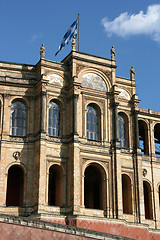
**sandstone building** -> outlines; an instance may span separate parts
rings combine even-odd
[[[136,91],[134,67],[130,68],[130,79],[116,77],[115,53],[114,48],[111,49],[111,60],[75,51],[75,40],[73,40],[71,53],[59,63],[45,59],[44,52],[44,46],[42,46],[40,61],[35,65],[20,64],[0,61],[0,138],[0,212],[4,214],[23,216],[66,224],[76,225],[82,227],[98,230],[98,226],[121,222],[125,224],[131,224],[135,227],[151,229],[160,229],[160,112],[139,108],[139,101]]]

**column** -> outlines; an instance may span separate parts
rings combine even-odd
[[[157,219],[158,211],[156,211],[156,205],[158,205],[157,194],[157,190],[156,192],[157,187],[154,180],[154,176],[156,175],[157,168],[155,167],[154,160],[155,154],[154,156],[155,151],[154,136],[153,120],[151,119],[149,119],[149,135],[148,139],[150,139],[150,153],[149,151],[151,158],[151,170],[152,180],[153,196],[153,218],[155,222],[155,227],[157,230]]]
[[[46,104],[46,92],[42,91],[41,94],[41,113],[40,128],[41,132],[45,133],[45,122],[46,110],[46,106],[45,108]]]
[[[138,118],[138,110],[135,110],[134,108],[133,112],[134,126],[134,150],[136,153],[138,148],[139,149],[140,148],[139,141],[139,133]]]
[[[116,146],[118,145],[115,143],[119,142],[119,136],[118,121],[118,110],[117,110],[119,103],[114,102],[113,104],[112,102],[113,116],[113,140]]]
[[[38,177],[39,184],[38,203],[38,213],[41,214],[43,210],[43,208],[46,203],[45,195],[46,193],[46,176],[44,173],[44,172],[46,169],[46,153],[47,149],[46,147],[45,132],[46,134],[45,128],[46,110],[46,91],[43,91],[42,89],[40,96],[41,97],[40,102],[41,106],[40,111],[41,109],[40,116],[40,135],[41,133],[40,140],[36,142],[37,148],[38,151],[39,149],[39,159],[36,155],[35,160],[35,161],[39,162],[39,179]]]
[[[132,111],[133,117],[133,135],[134,139],[133,146],[133,157],[134,175],[134,179],[135,185],[134,183],[135,201],[135,212],[136,222],[141,222],[140,211],[140,207],[142,200],[141,198],[140,200],[140,193],[143,197],[143,183],[142,175],[140,169],[142,168],[141,163],[142,163],[141,158],[139,158],[141,155],[139,141],[139,134],[138,117],[138,110],[134,109],[136,108],[134,106]],[[141,182],[142,184],[140,184]]]
[[[117,149],[119,146],[119,139],[118,122],[118,111],[117,109],[119,104],[117,102],[113,102],[111,105],[112,109],[112,115],[113,113],[112,120],[113,130],[112,147],[112,159],[113,177],[112,182],[113,180],[113,207],[113,216],[114,218],[118,218],[118,194],[117,177]]]
[[[77,128],[77,104],[79,95],[78,94],[74,94],[73,97],[73,133],[74,135],[78,135]]]

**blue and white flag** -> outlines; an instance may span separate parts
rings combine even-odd
[[[74,35],[76,39],[77,38],[77,34],[78,22],[78,18],[77,20],[73,22],[73,23],[68,30],[64,36],[62,40],[58,50],[55,55],[57,55],[59,51],[63,49],[65,46],[66,45],[67,45],[72,39]]]

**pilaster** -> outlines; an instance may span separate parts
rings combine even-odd
[[[112,134],[112,144],[111,148],[112,154],[112,187],[113,197],[112,202],[113,212],[113,216],[114,218],[118,218],[118,179],[117,181],[118,175],[118,169],[119,169],[117,165],[118,161],[117,163],[119,149],[120,143],[119,145],[119,140],[118,121],[118,106],[119,104],[117,100],[118,90],[117,92],[117,87],[115,84],[112,89],[112,101],[110,105],[111,106],[112,114],[112,127],[113,125]]]
[[[143,188],[142,169],[142,157],[139,142],[139,135],[138,116],[138,103],[141,101],[138,99],[138,95],[134,94],[132,97],[131,102],[132,106],[133,126],[133,157],[134,177],[134,194],[135,200],[134,198],[135,206],[135,220],[138,224],[139,223],[142,221],[144,215],[144,211],[143,192]],[[134,72],[131,71],[131,78],[134,78]]]
[[[46,167],[46,94],[47,96],[46,89],[46,80],[42,79],[41,81],[42,81],[40,97],[40,106],[41,104],[40,111],[40,123],[39,142],[39,187],[38,206],[38,213],[42,213],[41,212],[43,209],[43,207],[46,203],[46,195],[45,197],[46,189],[47,170]]]
[[[77,115],[77,111],[79,104],[78,100],[79,98],[79,91],[78,86],[74,86],[73,101],[73,141],[72,145],[73,157],[73,215],[77,215],[80,211],[81,199],[81,184],[80,184],[82,180],[81,175],[81,170],[80,172],[81,167],[80,156],[79,141],[78,122]]]
[[[1,128],[2,134],[2,139],[6,139],[7,135],[11,134],[10,133],[10,114],[11,104],[10,100],[11,96],[8,94],[3,94],[3,103],[2,116],[2,120],[1,124],[2,124]]]
[[[154,133],[153,120],[151,119],[149,119],[149,130],[150,136],[149,134],[150,144],[150,152],[151,162],[150,160],[151,166],[151,171],[152,181],[153,197],[153,219],[155,223],[155,229],[157,229],[157,218],[159,211],[158,212],[156,206],[158,206],[159,203],[158,202],[158,200],[156,205],[156,201],[157,190],[156,192],[157,187],[155,183],[157,178],[156,176],[157,168],[154,162],[155,158],[155,150],[154,137]]]

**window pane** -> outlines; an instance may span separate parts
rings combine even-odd
[[[98,127],[97,129],[98,122],[97,113],[95,109],[91,106],[89,106],[91,105],[87,106],[87,118],[86,116],[87,122],[87,138],[93,140],[97,140],[98,138]]]
[[[51,130],[52,129],[48,128],[48,134],[51,135]]]
[[[18,101],[11,103],[11,107],[10,124],[10,134],[16,136],[25,136],[26,132],[26,108],[25,104],[19,101]]]
[[[122,147],[126,147],[126,135],[125,130],[126,128],[125,123],[125,119],[119,114],[118,113],[119,128],[119,132],[120,146]]]
[[[49,123],[48,123],[50,128],[49,135],[52,136],[59,136],[59,129],[60,123],[59,125],[60,119],[60,110],[58,104],[54,103],[56,102],[51,101],[49,104]]]

